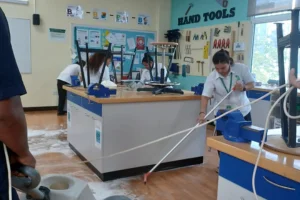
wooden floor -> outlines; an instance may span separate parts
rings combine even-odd
[[[207,148],[203,165],[184,168],[162,172],[154,173],[150,176],[146,185],[144,185],[141,176],[123,180],[123,182],[117,181],[113,181],[114,187],[118,187],[125,191],[137,200],[201,200],[217,200],[217,192],[218,174],[215,172],[218,165],[218,158],[217,153],[214,149],[209,153]],[[51,174],[69,174],[93,184],[95,183],[93,190],[97,190],[97,183],[102,184],[106,184],[112,187],[113,183],[101,183],[101,180],[83,164],[81,164],[79,158],[68,148],[66,128],[67,125],[65,116],[61,117],[56,116],[56,112],[52,111],[44,111],[42,112],[27,112],[26,116],[29,132],[29,139],[30,148],[37,160],[37,168],[42,175]],[[212,128],[208,126],[208,136],[212,135]],[[105,190],[110,190],[107,186]],[[101,199],[100,195],[98,199]]]

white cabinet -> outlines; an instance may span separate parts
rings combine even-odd
[[[218,193],[217,200],[255,200],[255,198],[254,193],[251,192],[245,189],[240,186],[235,184],[224,178],[220,176],[219,175],[218,186]],[[260,197],[257,198],[260,200],[265,200],[264,198]]]
[[[265,128],[266,119],[269,111],[271,107],[271,102],[266,100],[260,100],[262,101],[258,101],[258,102],[251,105],[252,109],[251,111],[252,123],[254,125],[263,128]],[[257,100],[255,99],[249,98],[250,102],[251,101]]]
[[[209,113],[214,107],[214,99],[212,99],[208,101],[207,109],[207,113]],[[212,112],[207,118],[207,120],[211,120],[215,118],[214,112]]]

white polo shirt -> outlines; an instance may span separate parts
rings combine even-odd
[[[72,65],[68,65],[59,75],[57,79],[68,83],[71,84],[71,77],[69,76],[75,75],[79,75],[80,73],[80,66],[77,64],[70,64]]]
[[[92,73],[94,72],[90,71],[90,84],[94,83],[98,83],[100,79],[102,71],[104,65],[103,65],[98,69],[100,70],[96,73]],[[110,80],[110,74],[109,69],[106,65],[104,72],[102,81]],[[83,70],[84,70],[85,81],[87,85],[88,82],[87,69],[86,65]],[[83,81],[82,84],[83,86]]]
[[[215,105],[223,99],[239,80],[241,82],[244,84],[251,83],[249,82],[254,82],[254,79],[250,72],[250,71],[246,65],[237,63],[230,67],[231,68],[229,73],[226,78],[221,75],[215,70],[209,74],[204,85],[204,89],[203,90],[202,95],[208,97],[213,97],[214,105]],[[246,92],[234,91],[224,102],[220,104],[218,108],[214,110],[215,116],[219,109],[224,109],[228,106],[231,106],[233,108],[243,105],[249,104],[250,102],[246,94]],[[241,113],[245,116],[251,111],[251,104],[240,109]],[[231,75],[232,77],[232,84],[231,81]],[[223,85],[222,81],[223,79],[224,85]],[[231,88],[229,87],[231,83]]]
[[[140,80],[143,84],[144,83],[148,81],[151,81],[150,70],[146,69],[142,69],[144,70],[142,71]],[[160,77],[160,75],[162,67],[162,63],[158,63],[158,77]],[[152,69],[152,73],[153,79],[156,75],[155,63]],[[165,66],[164,68],[164,74],[165,78],[167,74],[167,70]],[[168,77],[167,82],[171,82],[169,78]]]

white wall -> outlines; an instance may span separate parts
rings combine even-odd
[[[24,74],[22,75],[28,94],[22,97],[23,107],[32,107],[53,106],[57,106],[57,95],[53,94],[56,92],[56,79],[61,70],[71,62],[70,54],[71,40],[71,23],[75,24],[99,26],[111,28],[130,29],[150,31],[157,31],[157,36],[160,41],[164,40],[164,33],[170,29],[171,4],[170,0],[81,0],[36,0],[37,13],[41,15],[41,26],[35,26],[31,25],[31,45],[32,67],[32,74]],[[32,14],[34,14],[34,1],[30,0],[29,5],[21,5],[6,3],[0,3],[0,5],[8,17],[17,18],[32,19]],[[128,24],[120,24],[115,22],[113,17],[109,17],[109,20],[100,22],[92,19],[92,12],[93,8],[99,8],[107,9],[109,13],[115,15],[115,11],[126,11],[130,13],[130,20]],[[66,29],[67,33],[67,38],[65,43],[50,42],[48,38],[48,28],[57,28]],[[66,9],[68,5],[81,5],[85,11],[90,11],[91,15],[86,13],[83,20],[70,18],[66,17]],[[136,16],[140,13],[144,13],[149,14],[152,18],[152,24],[148,27],[141,27],[137,25],[136,20],[131,17]]]

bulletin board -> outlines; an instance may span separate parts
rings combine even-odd
[[[148,47],[150,52],[154,49],[151,43],[156,41],[156,32],[120,29],[111,29],[103,27],[92,26],[76,25],[72,25],[72,47],[75,53],[77,52],[75,42],[77,38],[79,41],[79,46],[85,48],[87,42],[90,49],[106,49],[111,41],[113,51],[120,51],[122,44],[124,48],[124,52],[134,52],[135,46],[137,49],[133,67],[134,71],[142,67],[141,62],[146,51],[146,47]],[[123,72],[128,74],[130,67],[132,60],[132,56],[123,56]],[[120,73],[120,67],[121,55],[114,55],[114,58],[113,58],[117,73]],[[86,54],[81,54],[83,60],[86,60]]]

